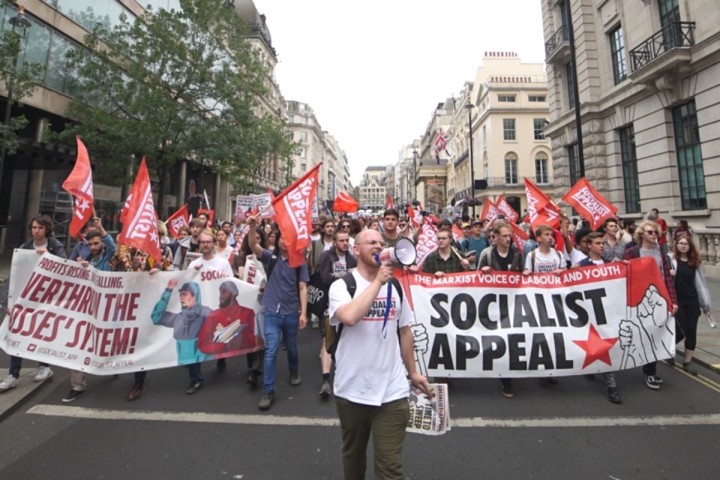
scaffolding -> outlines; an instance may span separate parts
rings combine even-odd
[[[69,248],[71,239],[68,233],[69,225],[72,218],[73,210],[73,201],[72,197],[68,192],[62,191],[41,191],[40,210],[41,214],[47,214],[52,218],[54,226],[53,235],[64,245],[66,249]]]

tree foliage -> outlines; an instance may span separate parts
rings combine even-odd
[[[161,212],[167,182],[181,159],[199,162],[226,176],[235,184],[240,184],[271,155],[289,155],[292,149],[282,122],[268,115],[259,115],[258,98],[267,93],[264,86],[268,74],[256,51],[245,38],[246,28],[239,17],[220,0],[184,0],[181,11],[151,11],[133,22],[124,21],[110,30],[101,24],[85,39],[89,50],[79,49],[71,54],[70,63],[78,74],[81,96],[70,105],[69,116],[82,122],[64,133],[67,138],[80,134],[93,156],[103,160],[97,165],[100,178],[119,178],[132,157],[146,156],[149,169],[158,180]]]
[[[22,99],[32,94],[32,90],[35,86],[35,80],[39,77],[43,67],[39,64],[26,62],[18,66],[18,59],[22,43],[20,35],[12,30],[5,30],[0,36],[0,81],[6,90],[12,91],[11,103],[16,104]],[[18,140],[16,132],[25,127],[28,123],[23,114],[10,118],[7,124],[0,125],[0,148],[12,154],[18,147]]]

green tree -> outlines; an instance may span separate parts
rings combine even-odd
[[[80,134],[94,158],[101,158],[95,174],[102,179],[121,178],[131,158],[145,155],[151,173],[158,181],[158,210],[163,211],[167,184],[180,160],[199,162],[228,177],[233,184],[242,188],[261,163],[273,156],[283,155],[287,159],[292,152],[284,123],[268,115],[259,115],[258,98],[267,93],[264,85],[268,75],[257,53],[244,36],[247,26],[220,0],[184,0],[180,10],[150,12],[132,22],[125,21],[110,30],[100,24],[85,40],[88,48],[70,52],[70,65],[77,73],[80,95],[69,107],[69,116],[82,122],[63,133],[68,138]]]
[[[30,95],[36,83],[36,79],[40,77],[43,67],[36,63],[24,63],[18,66],[18,60],[22,45],[20,34],[11,30],[6,30],[0,36],[0,81],[3,85],[5,90],[12,92],[11,104],[16,104],[22,99]],[[18,146],[18,138],[16,132],[25,127],[28,122],[24,115],[19,115],[9,118],[7,123],[0,124],[0,149],[9,154],[15,152]]]

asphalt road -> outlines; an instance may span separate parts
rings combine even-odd
[[[58,368],[54,379],[40,388],[23,406],[0,423],[0,480],[52,479],[341,479],[340,438],[333,401],[323,402],[316,397],[320,384],[317,330],[306,330],[300,334],[302,386],[290,387],[284,354],[279,362],[277,401],[268,413],[259,412],[256,406],[262,392],[246,386],[244,358],[231,359],[226,373],[215,373],[213,363],[204,364],[205,388],[193,397],[183,394],[189,379],[185,370],[180,368],[149,372],[145,397],[129,403],[124,398],[132,383],[132,375],[89,378],[87,393],[73,404],[60,403],[70,387],[67,372]],[[693,378],[662,363],[658,368],[666,383],[658,393],[645,388],[641,370],[619,372],[617,381],[625,403],[616,406],[607,401],[600,376],[592,382],[583,377],[562,378],[556,387],[543,387],[534,379],[516,380],[516,397],[510,401],[501,396],[498,380],[453,380],[449,389],[453,430],[440,437],[408,435],[404,454],[406,479],[603,479],[616,480],[667,479],[717,480],[720,469],[720,375],[700,368],[700,377]]]

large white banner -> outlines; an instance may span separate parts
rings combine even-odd
[[[9,354],[95,374],[113,374],[183,365],[252,352],[263,348],[261,332],[262,311],[258,301],[259,287],[231,278],[218,278],[218,272],[201,270],[149,273],[126,273],[104,272],[47,254],[39,256],[32,250],[14,250],[9,288],[9,306],[11,313],[0,327],[0,346]]]
[[[423,374],[439,377],[530,377],[561,376],[604,372],[636,367],[649,362],[671,357],[675,353],[674,321],[669,314],[670,298],[652,258],[631,261],[573,269],[561,274],[537,274],[526,276],[512,272],[466,272],[437,277],[424,274],[401,274],[405,289],[410,291],[416,322],[412,329],[416,339],[415,346],[418,365]]]

